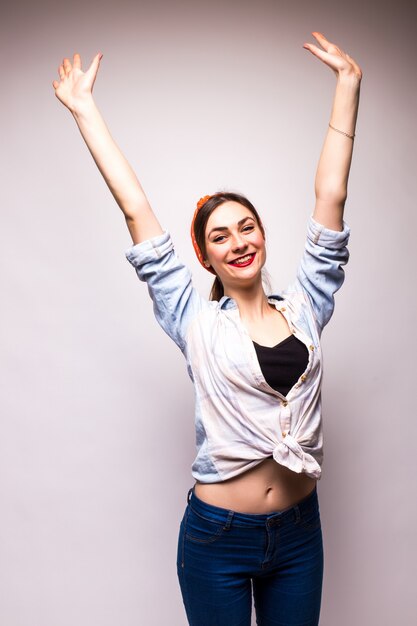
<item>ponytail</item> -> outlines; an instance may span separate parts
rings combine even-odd
[[[219,276],[216,276],[211,289],[209,299],[213,301],[220,301],[220,300],[224,295],[224,288],[222,283],[218,277]]]

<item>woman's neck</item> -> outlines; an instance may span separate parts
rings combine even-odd
[[[229,290],[224,294],[236,300],[241,318],[250,321],[262,318],[270,312],[270,306],[266,295],[263,289],[262,283],[254,285],[247,289],[233,290]]]

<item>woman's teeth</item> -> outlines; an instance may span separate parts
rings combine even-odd
[[[239,265],[244,264],[248,262],[252,259],[253,255],[251,254],[249,254],[236,260],[230,263],[234,265]]]

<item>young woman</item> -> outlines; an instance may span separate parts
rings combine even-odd
[[[250,626],[252,593],[259,626],[313,626],[319,623],[323,570],[323,548],[316,482],[321,477],[322,435],[320,405],[321,363],[320,334],[333,313],[334,295],[344,280],[343,265],[347,262],[349,229],[343,220],[362,74],[357,62],[319,33],[312,33],[321,47],[307,43],[303,46],[333,70],[337,78],[333,108],[316,175],[316,206],[309,220],[304,252],[295,281],[280,295],[266,295],[261,276],[266,257],[264,228],[256,209],[248,199],[238,193],[220,192],[202,197],[196,206],[190,234],[200,263],[216,277],[210,300],[201,297],[192,286],[190,273],[176,256],[169,233],[162,229],[135,174],[115,144],[93,100],[92,91],[102,54],[97,54],[86,73],[82,72],[80,55],[75,54],[72,62],[65,58],[59,68],[60,81],[52,81],[56,96],[71,112],[96,163],[124,214],[134,245],[125,253],[141,280],[147,282],[157,320],[182,350],[195,388],[196,407],[195,414],[197,455],[191,471],[196,482],[189,491],[178,540],[177,569],[188,621],[193,626]]]

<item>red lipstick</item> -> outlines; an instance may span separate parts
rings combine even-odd
[[[253,261],[255,257],[256,253],[252,253],[249,255],[244,255],[239,258],[251,257],[248,260],[242,263],[241,262],[237,263],[238,258],[234,261],[228,263],[235,267],[246,267],[252,264]]]

